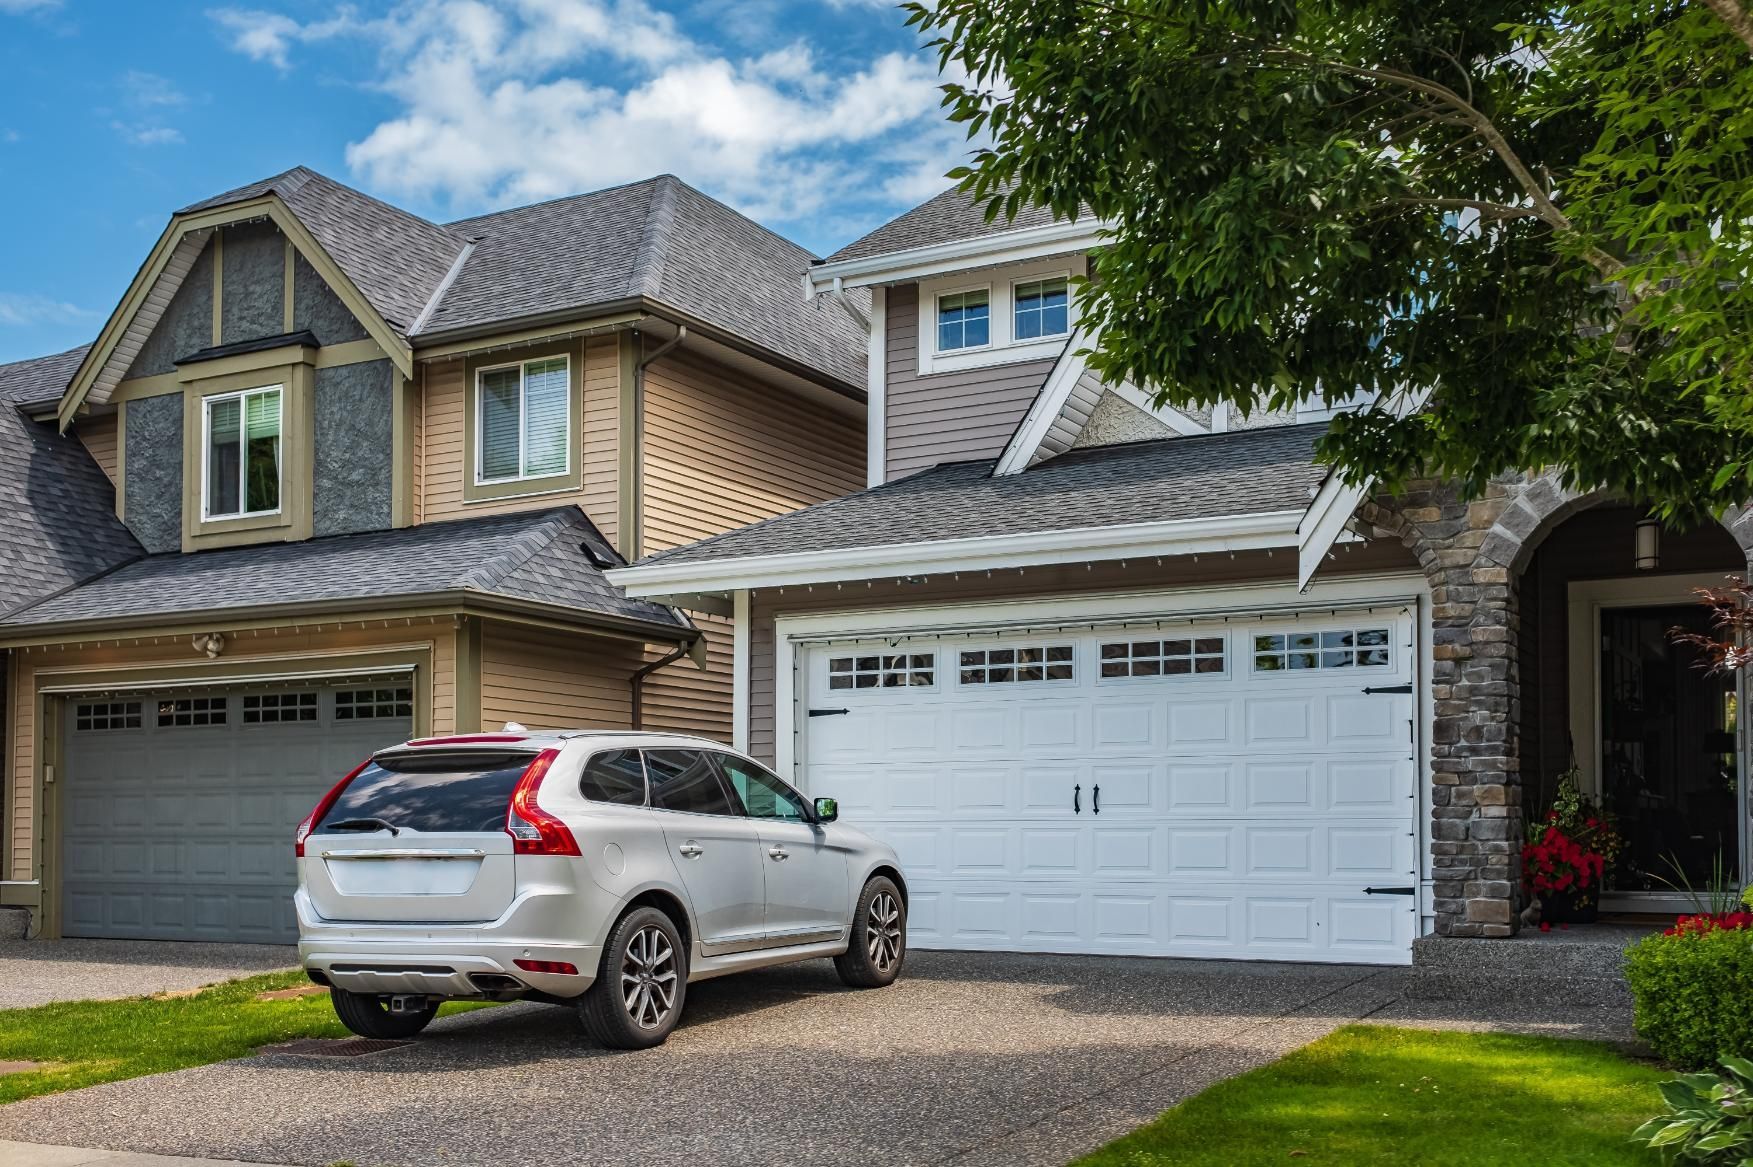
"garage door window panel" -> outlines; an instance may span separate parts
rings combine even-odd
[[[158,704],[157,725],[161,728],[174,728],[208,726],[221,726],[228,723],[228,699],[224,697],[195,697],[164,700]]]
[[[1032,645],[971,650],[962,650],[959,654],[959,678],[962,685],[990,685],[1039,682],[1069,682],[1075,680],[1075,647],[1068,644]]]
[[[1257,634],[1253,639],[1253,663],[1255,672],[1276,672],[1357,668],[1388,668],[1393,664],[1388,628],[1366,628],[1355,629]]]
[[[587,763],[580,778],[580,790],[584,797],[594,802],[639,806],[646,803],[646,774],[640,751],[631,749],[597,753]]]
[[[936,681],[936,657],[934,653],[861,653],[830,657],[828,663],[828,686],[830,690],[907,689],[934,688]]]
[[[653,808],[686,813],[741,817],[741,812],[720,780],[716,768],[705,752],[690,750],[657,750],[644,753]]]
[[[75,712],[75,729],[80,732],[86,732],[139,729],[143,726],[141,702],[100,702],[77,704]]]
[[[1105,681],[1138,678],[1184,677],[1222,677],[1228,674],[1227,646],[1224,637],[1190,637],[1180,637],[1103,641],[1098,648],[1100,678]]]
[[[338,691],[335,696],[335,717],[337,721],[398,718],[412,717],[412,689],[408,687],[390,688],[346,690]]]
[[[318,694],[314,691],[270,694],[247,694],[241,698],[241,717],[245,725],[296,723],[314,723],[318,718]]]

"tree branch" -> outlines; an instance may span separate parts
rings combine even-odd
[[[1727,25],[1730,30],[1753,51],[1753,18],[1738,0],[1703,0],[1704,4]]]

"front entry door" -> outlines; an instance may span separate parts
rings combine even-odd
[[[767,942],[777,945],[837,937],[850,917],[851,897],[845,852],[829,843],[826,830],[812,821],[801,796],[768,771],[744,759],[718,753],[718,761],[728,783],[759,830],[765,874]]]

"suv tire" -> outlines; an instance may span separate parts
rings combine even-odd
[[[647,1049],[663,1043],[679,1021],[685,1001],[687,984],[687,952],[673,919],[654,907],[639,907],[625,915],[609,933],[596,980],[579,1001],[578,1012],[588,1036],[611,1049]]]
[[[906,904],[896,884],[886,876],[874,876],[864,885],[853,917],[848,951],[834,958],[835,969],[846,985],[857,988],[876,988],[891,984],[899,975],[906,956]]]
[[[363,1037],[379,1039],[398,1039],[411,1038],[423,1030],[435,1016],[439,1006],[430,1002],[425,1010],[412,1013],[393,1013],[389,1010],[387,998],[377,995],[357,993],[332,987],[330,994],[334,1009],[339,1019],[350,1031]]]

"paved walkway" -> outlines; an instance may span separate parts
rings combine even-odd
[[[61,1001],[127,997],[186,990],[265,971],[296,966],[296,949],[288,946],[108,940],[40,940],[0,941],[0,1008],[15,1008]]]
[[[826,961],[710,981],[691,987],[687,1016],[665,1047],[613,1054],[585,1043],[574,1019],[553,1005],[514,1005],[444,1018],[412,1045],[352,1060],[268,1055],[0,1106],[0,1137],[264,1163],[496,1167],[508,1162],[559,1161],[580,1167],[636,1162],[645,1167],[787,1163],[788,1167],[955,1164],[959,1167],[1032,1167],[1063,1164],[1225,1077],[1260,1065],[1351,1021],[1518,1029],[1574,1036],[1625,1037],[1629,1018],[1610,1010],[1493,1015],[1475,1007],[1429,1006],[1403,999],[1404,971],[1360,967],[915,952],[901,981],[886,990],[843,990]]]

